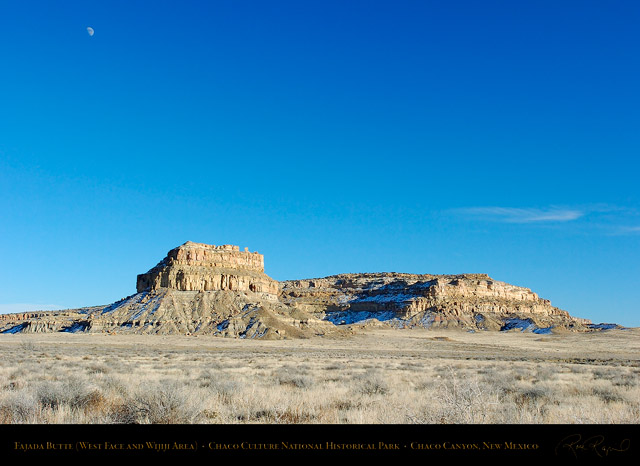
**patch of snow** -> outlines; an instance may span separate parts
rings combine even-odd
[[[158,309],[160,305],[162,300],[162,296],[158,295],[148,302],[141,305],[139,311],[129,320],[136,320],[144,313],[149,309],[149,306],[153,306],[151,312],[149,313],[149,317],[154,314],[157,309]]]
[[[20,333],[23,329],[27,327],[28,323],[25,322],[17,325],[9,329],[2,331],[1,333],[13,334]]]
[[[241,316],[244,318],[253,313],[256,313],[259,309],[260,308],[256,305],[246,304],[241,312],[245,313]],[[252,326],[252,321],[250,323]]]
[[[589,324],[588,327],[594,329],[608,330],[617,328],[618,326],[617,324],[601,323],[599,324]]]
[[[519,329],[523,332],[531,332],[537,334],[548,334],[552,333],[552,327],[545,328],[541,328],[537,326],[529,319],[519,319],[515,318],[513,319],[508,319],[505,323],[501,329],[501,331],[506,331],[514,329]]]
[[[338,303],[341,304],[347,304],[357,299],[357,297],[352,295],[343,295],[343,296],[339,298]]]
[[[247,336],[248,331],[252,328],[256,321],[256,319],[252,317],[246,327],[244,331],[239,334],[240,338],[246,338]]]
[[[435,320],[433,314],[428,313],[430,314],[425,314],[418,322],[419,325],[425,328],[430,328]]]
[[[257,332],[254,333],[251,338],[253,339],[256,338],[261,338],[266,334],[268,329],[265,328],[261,333],[257,333]]]
[[[129,305],[136,304],[140,303],[143,298],[149,293],[147,292],[142,292],[135,295],[125,298],[110,305],[105,307],[100,314],[106,314],[104,313],[112,312],[117,309],[125,305]]]
[[[435,284],[435,280],[430,280],[432,281],[424,282],[417,283],[413,285],[412,286],[412,287],[419,288],[429,288]]]
[[[545,328],[537,328],[537,329],[533,331],[533,333],[540,334],[551,334],[553,326]]]
[[[416,298],[416,295],[411,295],[399,293],[397,294],[384,294],[369,296],[357,299],[351,302],[358,303],[367,302],[382,303],[399,302],[403,302],[409,301]]]
[[[89,324],[86,322],[75,322],[70,326],[68,327],[63,329],[62,332],[69,333],[71,333],[84,332],[87,328]]]
[[[368,320],[375,319],[379,321],[387,321],[395,318],[395,312],[391,311],[382,312],[362,311],[335,311],[337,312],[326,313],[325,319],[336,325],[346,325],[364,322]]]

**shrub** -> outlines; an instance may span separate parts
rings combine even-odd
[[[309,388],[313,386],[314,382],[313,378],[302,373],[298,373],[297,369],[293,369],[284,367],[277,371],[274,375],[277,382],[281,385],[286,385],[291,386],[302,389]]]
[[[196,422],[202,413],[199,406],[189,395],[185,388],[177,383],[168,382],[155,384],[148,387],[139,388],[137,392],[130,398],[124,400],[112,413],[113,421],[118,423],[155,424],[187,424]]]
[[[20,391],[7,394],[0,402],[0,423],[6,424],[13,423],[24,423],[37,422],[37,415],[40,409],[38,401],[34,395],[25,391]]]
[[[389,385],[382,375],[376,372],[371,373],[367,373],[357,378],[356,391],[361,394],[366,395],[384,395],[389,393],[390,389]]]
[[[548,400],[550,397],[550,389],[546,387],[536,386],[537,387],[528,388],[517,392],[513,395],[515,403],[520,406],[537,403]]]
[[[459,378],[455,371],[451,370],[449,377],[443,380],[438,393],[438,397],[441,407],[439,419],[439,423],[454,423],[459,424],[492,422],[495,413],[500,406],[499,391],[489,385],[480,383],[478,379],[474,377]]]
[[[39,383],[35,389],[35,396],[40,405],[44,408],[57,409],[63,406],[67,406],[73,410],[83,410],[95,408],[104,402],[104,397],[100,391],[83,380],[73,377],[62,382],[58,381],[44,381]]]

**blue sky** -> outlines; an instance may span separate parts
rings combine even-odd
[[[154,266],[169,250],[188,240],[213,244],[234,244],[264,253],[266,273],[278,280],[317,277],[346,272],[487,273],[494,279],[528,287],[574,316],[640,327],[640,89],[640,3],[635,1],[283,1],[25,1],[0,4],[0,312],[107,304],[135,292],[136,275]]]

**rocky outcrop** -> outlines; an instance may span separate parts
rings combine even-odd
[[[499,330],[527,327],[540,332],[550,328],[585,329],[592,323],[588,320],[571,317],[569,313],[552,306],[549,300],[542,299],[529,289],[494,280],[485,274],[439,275],[425,275],[390,273],[374,274],[344,274],[319,279],[287,281],[282,283],[281,299],[290,305],[300,308],[338,324],[351,324],[374,319],[394,326],[459,327],[474,330],[484,329]]]
[[[439,275],[390,273],[344,274],[322,278],[277,282],[264,274],[264,257],[256,252],[240,251],[238,246],[217,246],[188,242],[168,252],[165,258],[148,272],[137,276],[137,293],[110,305],[71,310],[0,315],[0,333],[45,332],[88,332],[210,335],[241,338],[305,338],[317,335],[348,335],[356,329],[372,325],[380,325],[398,328],[456,328],[469,330],[528,331],[540,333],[599,330],[612,327],[594,326],[587,320],[573,317],[528,289],[495,280],[484,274]]]
[[[264,260],[262,255],[256,252],[240,251],[238,246],[228,245],[217,246],[191,242],[187,242],[182,245],[170,251],[162,261],[146,273],[137,276],[137,292],[158,290],[164,288],[182,291],[247,291],[274,294],[278,294],[278,283],[264,273]]]
[[[98,310],[103,307],[96,307],[83,309],[59,311],[43,311],[0,315],[0,333],[46,333],[51,332],[87,330],[88,326],[87,319],[87,314],[92,310]]]
[[[242,338],[299,338],[328,333],[333,330],[333,325],[305,313],[291,314],[289,309],[272,296],[265,293],[222,291],[182,291],[171,289],[161,289],[141,292],[93,312],[87,316],[87,331],[113,333],[175,334],[231,336]]]

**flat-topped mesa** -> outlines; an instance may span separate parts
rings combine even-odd
[[[264,273],[264,256],[256,252],[249,252],[247,247],[243,252],[238,246],[230,245],[215,246],[188,241],[182,245],[169,251],[166,257],[147,273],[138,275],[137,280],[137,292],[167,288],[183,291],[247,291],[265,293],[276,295],[278,291],[278,283]]]
[[[256,252],[250,253],[247,248],[241,253],[239,246],[229,245],[223,245],[217,246],[191,242],[189,241],[184,244],[168,252],[167,258],[175,264],[186,265],[198,265],[202,266],[252,270],[262,273],[264,272],[264,256]]]
[[[264,273],[263,255],[231,245],[218,246],[187,242],[168,252],[165,258],[149,271],[137,277],[137,293],[109,305],[59,311],[35,311],[0,316],[0,333],[75,332],[91,332],[165,334],[177,333],[228,336],[243,338],[296,338],[317,335],[350,335],[355,328],[340,328],[344,325],[371,326],[383,325],[392,328],[454,328],[472,331],[528,331],[540,333],[615,329],[615,324],[592,325],[590,321],[574,317],[541,298],[530,289],[495,280],[486,274],[466,274],[350,273],[318,278],[277,282]]]
[[[501,321],[512,318],[536,318],[540,323],[576,325],[591,324],[588,320],[571,317],[567,312],[552,306],[549,300],[542,299],[530,289],[495,280],[484,274],[435,275],[425,274],[378,273],[374,274],[344,274],[314,279],[285,281],[281,283],[281,300],[310,311],[327,315],[329,320],[341,322],[365,317],[396,318],[405,320],[427,318],[436,321],[443,319],[449,323],[455,320],[465,321],[465,325],[476,326],[490,317]]]

